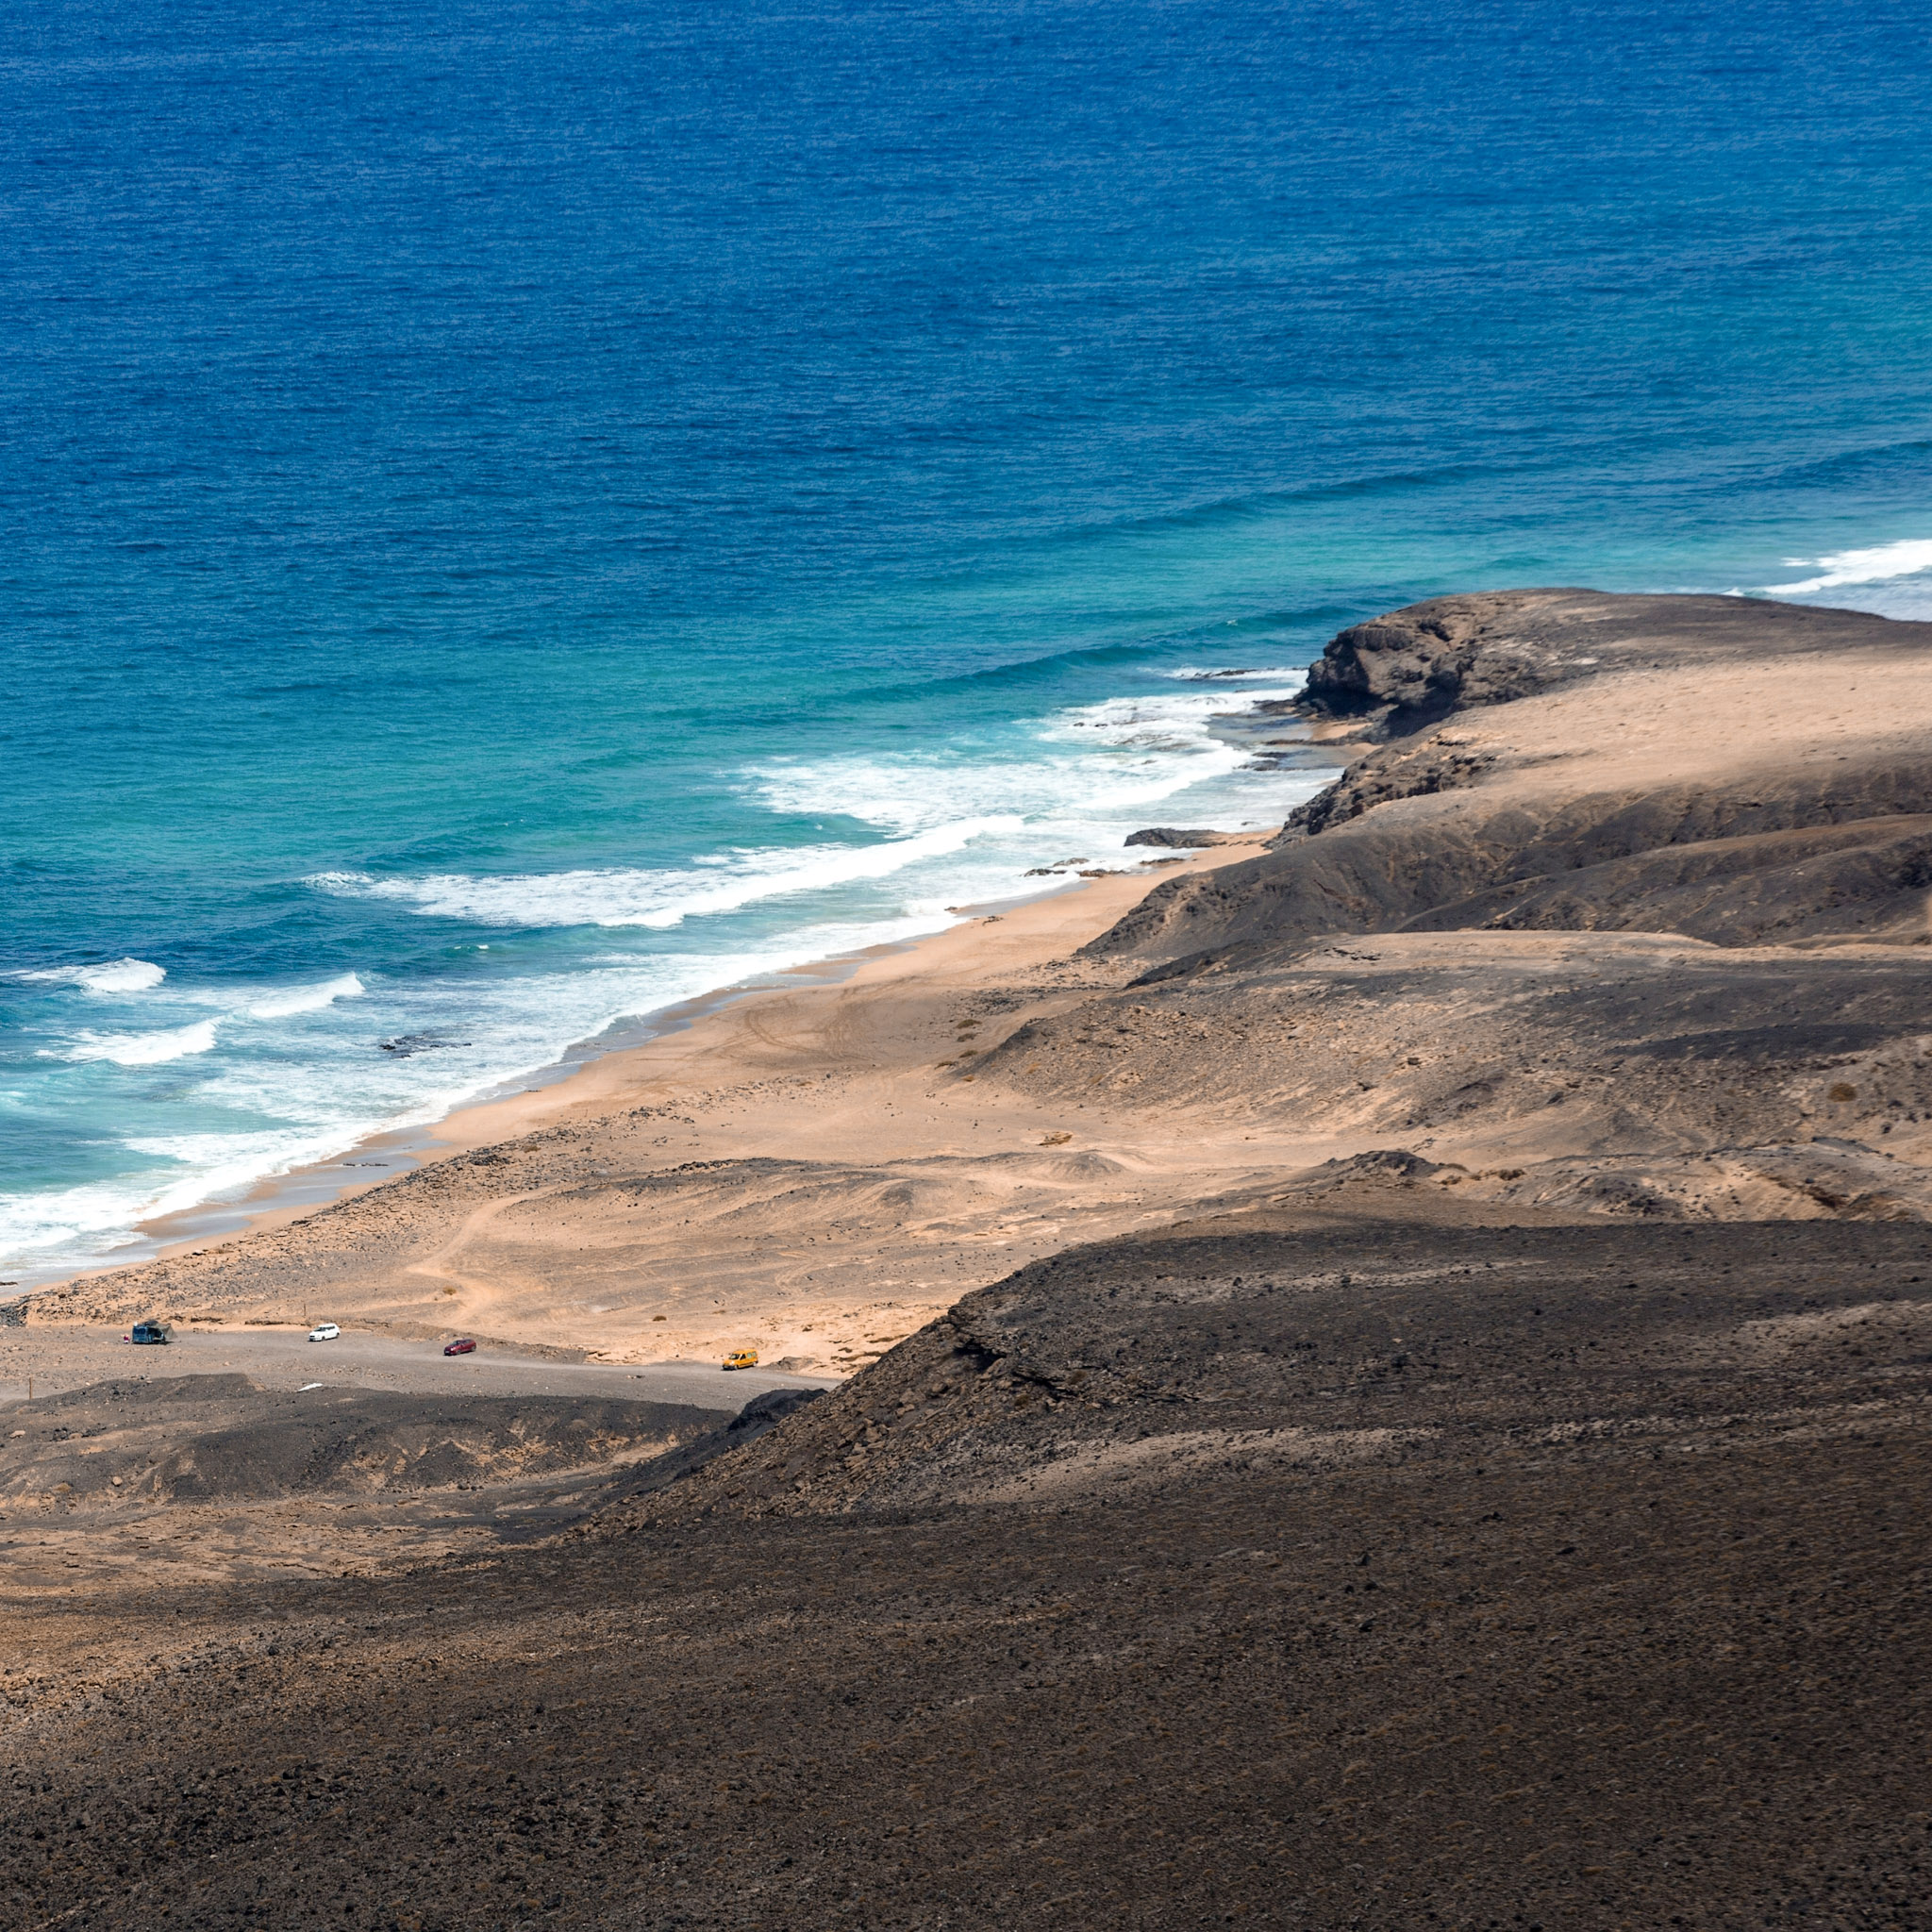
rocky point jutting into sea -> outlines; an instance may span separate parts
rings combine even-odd
[[[476,1926],[1911,1925],[1925,1898],[1927,1384],[1932,1344],[1932,625],[1741,600],[1556,591],[1445,597],[1342,632],[1279,727],[1332,750],[1344,774],[1264,844],[1189,847],[1183,863],[1011,911],[827,984],[758,994],[566,1084],[452,1124],[446,1155],[328,1209],[12,1305],[0,1366],[54,1391],[0,1410],[7,1787],[0,1888],[9,1924]],[[325,1307],[393,1378],[460,1324],[501,1363],[636,1378],[640,1394],[491,1396],[458,1383],[299,1389],[271,1340]],[[747,1406],[724,1378],[652,1365],[751,1340],[798,1372]],[[168,1314],[187,1340],[130,1368],[121,1324]]]

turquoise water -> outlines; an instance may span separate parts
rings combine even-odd
[[[1597,8],[500,6],[2,8],[0,485],[0,1276],[31,1281],[128,1248],[135,1224],[447,1108],[686,994],[947,923],[949,907],[1011,895],[1047,860],[1112,858],[1136,824],[1270,823],[1308,788],[1213,732],[1234,691],[1279,692],[1340,624],[1438,591],[1522,582],[1771,592],[1932,616],[1932,50],[1907,7]]]

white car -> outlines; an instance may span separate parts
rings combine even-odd
[[[312,1342],[332,1341],[339,1338],[341,1332],[338,1324],[328,1322],[318,1325],[308,1333],[308,1340]]]

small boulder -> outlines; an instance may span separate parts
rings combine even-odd
[[[1197,849],[1217,846],[1229,841],[1228,835],[1215,830],[1163,827],[1139,829],[1124,840],[1125,846],[1149,846],[1183,849]]]

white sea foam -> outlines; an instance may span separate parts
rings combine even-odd
[[[164,968],[144,960],[126,958],[100,964],[19,972],[9,976],[27,982],[70,985],[102,995],[144,991],[159,986],[166,976]]]
[[[1242,689],[1238,691],[1193,694],[1168,693],[1111,699],[1058,713],[1042,735],[1064,742],[1073,735],[1091,734],[1116,749],[1178,753],[1192,761],[1212,758],[1220,762],[1231,752],[1236,762],[1245,758],[1245,753],[1230,747],[1213,735],[1213,722],[1263,702],[1284,700],[1295,694],[1291,689]],[[1202,774],[1193,762],[1171,774],[1181,783],[1194,783]]]
[[[183,1211],[203,1202],[247,1190],[264,1178],[325,1160],[343,1151],[358,1136],[345,1137],[341,1128],[321,1132],[298,1127],[244,1133],[200,1133],[130,1138],[124,1145],[149,1159],[163,1159],[188,1171],[178,1175],[150,1182],[134,1219],[148,1220]]]
[[[1816,566],[1823,574],[1802,581],[1765,587],[1767,595],[1800,596],[1842,587],[1888,581],[1932,569],[1932,540],[1902,540],[1886,545],[1832,554],[1815,558],[1786,558],[1788,567]]]
[[[453,874],[382,880],[361,874],[337,873],[314,875],[308,882],[322,890],[345,895],[399,900],[425,915],[527,928],[592,925],[671,929],[690,917],[733,911],[763,900],[885,877],[917,862],[958,851],[976,839],[1013,830],[1018,820],[993,815],[941,824],[911,837],[868,846],[823,846],[761,850],[713,857],[705,870],[619,868],[485,877]]]
[[[354,972],[319,984],[294,987],[253,1002],[244,1008],[249,1018],[262,1020],[288,1017],[325,1009],[340,999],[358,997],[365,993],[363,982]]]
[[[195,1070],[192,1110],[150,1116],[124,1143],[127,1172],[99,1186],[0,1201],[0,1257],[47,1278],[126,1246],[137,1223],[208,1203],[237,1203],[266,1177],[338,1158],[366,1135],[421,1125],[544,1066],[619,1023],[790,968],[931,933],[954,922],[957,907],[1048,888],[1024,877],[1033,867],[1077,853],[1105,865],[1158,803],[1190,825],[1274,824],[1321,778],[1256,769],[1245,747],[1222,737],[1216,720],[1278,691],[1203,679],[1074,709],[932,753],[773,761],[743,777],[748,796],[789,817],[854,819],[875,828],[872,841],[715,851],[682,867],[621,867],[500,877],[451,874],[381,880],[363,872],[322,874],[309,882],[319,890],[390,900],[427,915],[535,928],[671,928],[702,914],[749,913],[714,928],[722,943],[701,951],[662,948],[643,935],[543,971],[371,980],[348,974],[294,987],[169,987],[155,1002],[198,1017],[167,1032],[100,1034],[55,1041],[65,1057],[147,1067],[233,1039],[236,1045]],[[408,1033],[437,1038],[443,1050],[406,1056],[377,1052],[377,1040]],[[243,1050],[260,1022],[269,1022],[273,1052]]]
[[[161,1064],[211,1050],[216,1041],[216,1022],[205,1019],[175,1028],[139,1033],[103,1034],[85,1032],[56,1057],[77,1062],[107,1061],[126,1067]]]
[[[1179,681],[1241,683],[1259,678],[1275,679],[1297,677],[1305,675],[1305,667],[1282,666],[1238,668],[1219,668],[1182,666],[1161,673],[1164,677]]]
[[[145,1160],[167,1160],[174,1172],[138,1174],[61,1191],[0,1197],[0,1253],[8,1257],[8,1269],[44,1272],[100,1258],[137,1241],[139,1224],[187,1210],[222,1195],[245,1191],[264,1177],[333,1155],[359,1136],[285,1131],[250,1134],[200,1134],[132,1139],[123,1144]]]
[[[450,874],[382,878],[361,872],[322,872],[307,882],[323,892],[398,902],[425,916],[529,929],[584,926],[671,929],[694,917],[729,913],[781,897],[908,876],[909,904],[942,905],[965,892],[993,891],[1040,861],[1039,841],[1056,845],[1074,836],[1107,837],[1112,822],[1247,763],[1247,751],[1216,736],[1212,724],[1232,708],[1223,694],[1170,692],[1112,700],[1062,712],[1038,724],[1023,755],[1008,758],[960,753],[778,761],[747,774],[746,789],[776,814],[855,819],[891,834],[880,843],[774,847],[709,854],[678,868],[616,867],[495,876]],[[1242,689],[1240,705],[1291,693]]]
[[[908,836],[946,820],[1004,813],[1017,818],[1030,843],[1052,844],[1085,825],[1099,837],[1111,822],[1237,770],[1248,761],[1248,752],[1215,736],[1213,721],[1258,701],[1290,694],[1287,691],[1243,690],[1237,693],[1166,692],[1109,700],[1064,710],[1035,725],[1024,749],[1011,758],[941,754],[774,762],[751,774],[754,792],[773,810],[793,814],[838,814]],[[1009,854],[1024,868],[1040,860],[1039,849]]]
[[[103,1256],[135,1240],[132,1224],[141,1217],[142,1206],[152,1191],[122,1182],[105,1182],[55,1191],[0,1196],[0,1257],[5,1257],[4,1270],[8,1275],[34,1268],[42,1257],[56,1257],[76,1262]]]

